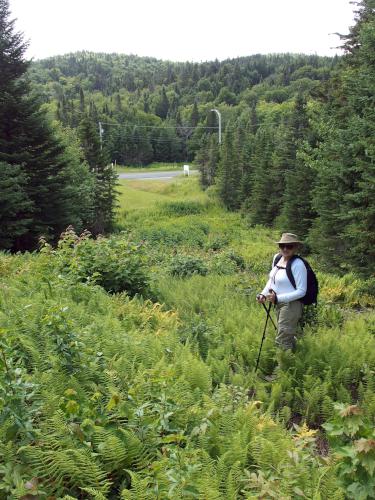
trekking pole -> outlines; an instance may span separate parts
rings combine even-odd
[[[264,306],[266,310],[267,314],[266,320],[265,324],[262,338],[259,351],[256,365],[255,372],[257,372],[258,367],[263,344],[265,337],[268,321],[268,320],[270,317],[270,310],[272,305],[271,301],[268,308],[268,309]]]
[[[276,331],[277,331],[277,327],[269,312],[269,311],[264,303],[262,303],[263,307],[265,310],[267,314],[269,314],[270,319]]]

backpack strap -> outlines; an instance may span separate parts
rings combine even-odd
[[[273,267],[277,265],[277,264],[280,260],[282,256],[281,254],[277,254],[274,259],[273,262]]]
[[[297,289],[295,280],[291,269],[292,263],[296,258],[300,258],[299,257],[298,255],[294,255],[288,262],[286,268],[286,273],[288,277],[288,278],[292,285],[294,289]]]

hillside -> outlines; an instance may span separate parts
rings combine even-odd
[[[201,63],[176,63],[149,58],[114,54],[101,54],[82,52],[38,61],[32,64],[30,76],[38,92],[63,124],[76,128],[82,119],[82,113],[88,112],[95,122],[101,121],[104,125],[104,143],[112,160],[122,164],[146,164],[152,161],[177,161],[192,160],[205,127],[216,127],[215,118],[208,111],[213,107],[219,107],[224,116],[224,123],[237,116],[244,108],[264,98],[266,102],[281,103],[293,98],[299,92],[320,94],[319,84],[327,80],[339,59],[325,57],[289,54],[257,55],[230,60]]]

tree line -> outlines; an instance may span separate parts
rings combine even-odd
[[[114,54],[101,54],[86,52],[80,52],[38,61],[32,64],[29,73],[34,87],[42,98],[46,107],[63,125],[77,129],[84,114],[98,127],[98,122],[103,122],[103,144],[111,160],[120,164],[145,165],[154,161],[193,161],[205,130],[213,130],[217,125],[215,117],[210,112],[211,108],[218,107],[224,115],[225,122],[237,116],[244,107],[252,106],[255,100],[263,99],[267,102],[283,103],[300,91],[311,93],[318,92],[319,84],[327,80],[339,59],[312,55],[290,54],[257,55],[222,61],[214,61],[203,63],[176,63],[149,58]]]

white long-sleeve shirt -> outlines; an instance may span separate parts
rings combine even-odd
[[[278,302],[285,303],[294,301],[300,299],[305,296],[307,289],[307,270],[302,260],[296,257],[291,264],[291,269],[296,285],[296,290],[292,285],[286,273],[286,269],[278,267],[279,262],[277,266],[273,266],[269,275],[269,279],[265,287],[261,293],[266,296],[269,292],[269,289],[273,289],[276,293]],[[276,256],[279,254],[276,254],[273,259],[274,263]]]

